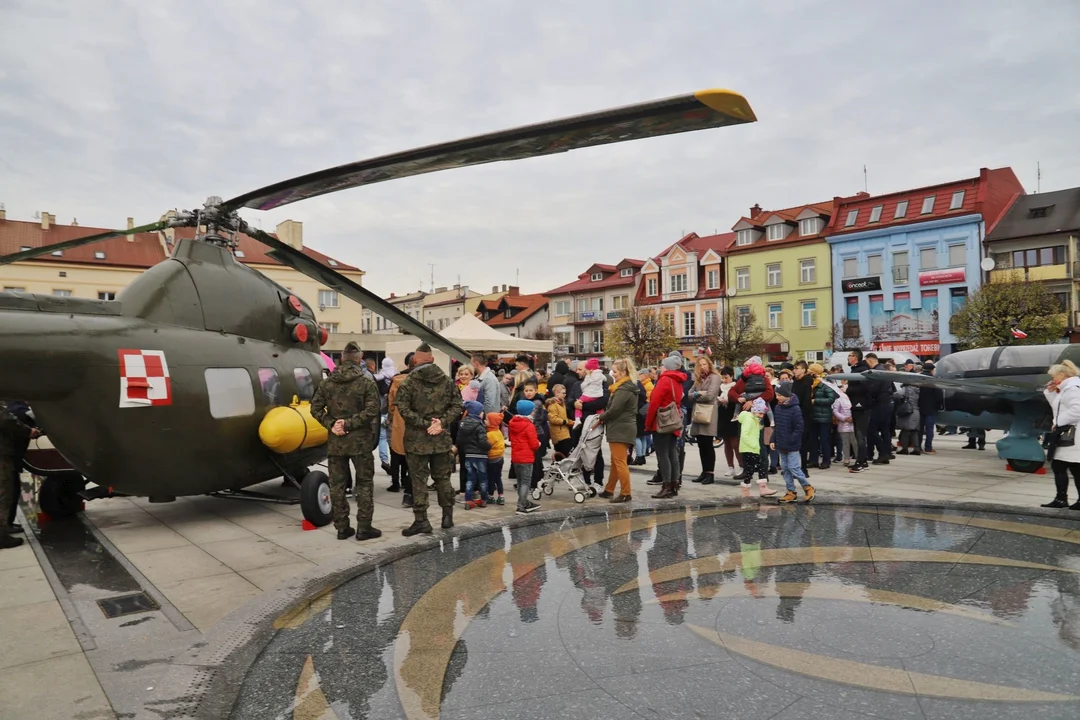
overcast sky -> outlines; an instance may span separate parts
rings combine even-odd
[[[382,295],[429,287],[431,262],[436,286],[461,282],[482,291],[519,278],[523,292],[542,292],[572,280],[592,263],[654,255],[685,232],[727,231],[755,202],[768,209],[824,200],[863,189],[863,164],[874,194],[977,175],[979,167],[1012,166],[1029,193],[1036,190],[1036,162],[1041,160],[1044,191],[1080,185],[1080,44],[1080,4],[1073,0],[925,0],[897,2],[558,0],[531,4],[495,0],[359,2],[186,0],[120,1],[0,0],[0,197],[10,219],[31,219],[35,211],[49,210],[60,223],[122,227],[128,215],[149,223],[170,207],[193,208],[211,193],[227,198],[292,176],[376,155],[533,122],[719,86],[745,94],[759,119],[758,123],[416,177],[337,193],[247,217],[269,230],[286,217],[303,222],[306,244],[366,270],[365,284]]]

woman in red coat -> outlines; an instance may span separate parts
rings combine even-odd
[[[682,388],[688,376],[682,371],[682,358],[669,356],[662,363],[663,370],[652,392],[645,421],[645,431],[653,433],[654,450],[657,457],[660,475],[663,482],[661,490],[652,498],[662,498],[675,497],[681,484],[681,471],[678,458],[678,439],[681,434],[681,428],[671,433],[660,433],[657,429],[657,414],[661,408],[674,403],[676,408],[681,410],[684,392]]]

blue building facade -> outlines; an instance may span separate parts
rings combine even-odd
[[[829,236],[833,277],[834,323],[841,323],[845,340],[861,338],[863,347],[880,350],[907,351],[926,359],[934,359],[955,351],[956,339],[950,329],[950,319],[965,303],[968,295],[981,285],[982,272],[980,265],[985,225],[981,214],[970,213],[919,222],[879,227]],[[881,217],[883,206],[864,201],[862,209]],[[848,217],[842,206],[837,220],[844,223]],[[898,213],[895,200],[887,210],[891,213]],[[920,202],[923,197],[912,197],[912,205]]]

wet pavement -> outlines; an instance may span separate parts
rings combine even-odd
[[[1071,718],[1080,717],[1080,520],[1014,514],[856,505],[776,506],[747,501],[741,506],[679,508],[565,518],[463,538],[445,534],[439,546],[383,564],[279,616],[275,633],[244,679],[232,718],[661,718],[676,717],[743,718]]]

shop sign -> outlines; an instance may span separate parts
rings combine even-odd
[[[957,268],[941,269],[922,271],[919,274],[919,282],[920,286],[947,284],[954,283],[965,282],[966,276],[965,268],[961,267]]]
[[[880,276],[869,277],[845,280],[842,281],[842,289],[844,293],[854,293],[868,291],[878,291],[882,290],[881,280]]]
[[[916,355],[934,355],[936,356],[940,354],[940,342],[936,340],[921,340],[917,341],[901,341],[872,343],[872,350],[879,351],[906,352]]]

